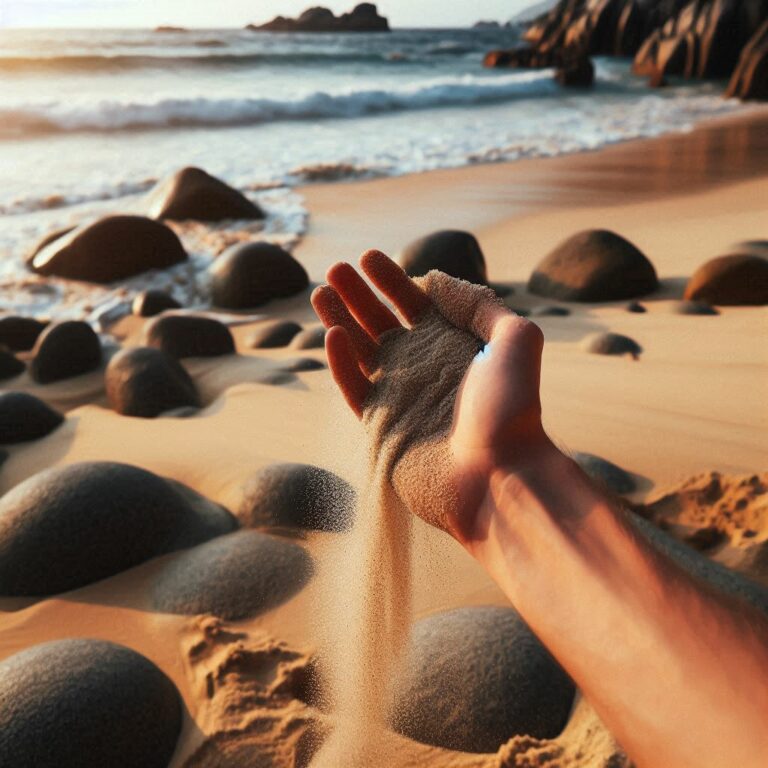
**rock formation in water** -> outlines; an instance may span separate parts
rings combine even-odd
[[[280,32],[386,32],[390,30],[387,18],[379,15],[376,5],[371,3],[359,3],[351,12],[345,13],[338,17],[329,9],[321,6],[313,7],[306,10],[296,19],[287,18],[280,16],[263,25],[248,25],[248,29],[255,31]]]

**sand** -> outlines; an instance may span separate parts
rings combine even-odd
[[[546,336],[541,393],[548,430],[567,448],[597,454],[641,476],[636,502],[665,499],[664,511],[679,503],[688,512],[669,525],[682,538],[714,525],[730,537],[713,556],[743,569],[756,568],[753,548],[768,537],[765,517],[768,417],[766,398],[768,308],[725,308],[715,317],[681,316],[670,311],[686,277],[702,262],[744,239],[765,239],[768,159],[766,125],[753,119],[679,137],[617,146],[601,153],[432,173],[409,178],[314,187],[304,190],[312,216],[309,236],[295,252],[316,284],[337,258],[353,259],[371,245],[394,254],[414,237],[447,225],[473,229],[485,253],[490,279],[515,288],[507,303],[527,309],[546,303],[525,293],[522,285],[539,259],[571,233],[594,226],[610,227],[638,245],[658,268],[663,290],[646,301],[647,314],[629,314],[622,304],[570,305],[570,317],[536,317]],[[272,768],[306,767],[320,739],[334,724],[333,716],[306,689],[320,647],[315,616],[323,601],[323,578],[316,578],[286,603],[254,619],[229,624],[211,617],[190,618],[151,610],[151,588],[163,567],[182,555],[170,554],[88,587],[41,601],[0,599],[0,658],[37,643],[64,637],[87,636],[123,643],[148,657],[173,680],[185,700],[184,729],[171,768],[263,765]],[[245,341],[260,319],[232,328],[241,356],[184,362],[201,395],[203,410],[192,418],[131,419],[108,410],[100,372],[42,387],[25,377],[13,383],[67,414],[67,423],[44,439],[12,447],[0,473],[2,493],[42,469],[85,460],[115,460],[134,464],[183,482],[218,503],[236,510],[251,473],[274,462],[303,462],[325,467],[352,481],[361,426],[338,406],[340,399],[327,371],[284,373],[296,350],[249,350]],[[623,764],[614,743],[586,705],[579,705],[561,738],[541,744],[516,740],[491,757],[450,753],[387,734],[392,766],[580,768]],[[413,520],[412,615],[416,617],[463,605],[505,604],[505,597],[467,554],[447,536]],[[639,361],[585,354],[577,347],[583,337],[598,330],[623,333],[638,341],[644,351]],[[316,324],[306,295],[264,306],[262,317]],[[339,552],[339,534],[311,533],[293,539],[322,565]],[[718,471],[723,498],[694,494],[690,479]],[[140,336],[140,320],[129,317],[117,330],[121,343],[132,344]],[[727,514],[742,501],[743,528],[729,528]],[[730,494],[757,473],[762,485]],[[322,349],[301,353],[323,361]],[[333,424],[334,450],[329,449],[328,424]],[[351,637],[340,653],[353,649]]]

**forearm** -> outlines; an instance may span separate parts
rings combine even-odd
[[[736,765],[746,768],[768,765],[768,627],[764,618],[748,607],[732,602],[698,583],[648,544],[632,525],[627,513],[594,487],[574,462],[553,449],[534,470],[512,473],[501,467],[494,471],[481,515],[485,534],[469,546],[474,556],[485,566],[535,632],[572,677],[640,768],[723,768]]]

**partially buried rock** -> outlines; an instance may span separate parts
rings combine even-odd
[[[733,306],[742,305],[768,305],[768,259],[756,254],[734,254],[712,259],[700,267],[689,280],[684,293],[684,299],[704,302],[715,305]]]
[[[147,346],[154,347],[177,358],[198,357],[213,357],[234,354],[235,344],[231,332],[223,323],[211,318],[183,315],[163,315],[150,322],[144,330],[144,341]]]
[[[225,220],[251,220],[264,218],[264,212],[240,192],[199,168],[193,167],[186,167],[160,183],[150,194],[149,203],[149,215],[154,218],[178,221],[193,220],[208,222],[217,222]]]
[[[269,465],[257,471],[244,486],[242,500],[236,514],[242,525],[249,527],[285,527],[331,531],[345,531],[351,527],[354,510],[355,493],[352,487],[343,479],[330,471],[312,465],[295,463]]]
[[[11,316],[0,318],[0,344],[14,352],[31,350],[37,339],[48,324],[30,318]]]
[[[446,230],[433,233],[413,242],[404,249],[399,258],[399,264],[410,277],[424,276],[431,270],[438,270],[454,277],[478,284],[487,284],[487,274],[484,256],[477,240],[471,233],[457,230]]]
[[[181,304],[168,294],[162,291],[156,290],[148,290],[137,295],[134,299],[132,306],[132,311],[134,315],[145,317],[155,316],[165,311],[181,308]]]
[[[305,290],[309,284],[309,278],[302,265],[280,246],[264,242],[237,245],[229,249],[216,259],[210,270],[213,303],[219,307],[231,309],[246,309],[260,306],[273,299],[289,297]]]
[[[231,621],[248,618],[278,606],[298,592],[312,574],[312,561],[304,549],[296,544],[254,531],[240,531],[208,543],[181,555],[162,571],[152,589],[152,604],[155,609],[163,612],[190,615],[209,613]]]
[[[286,362],[285,370],[295,373],[298,372],[305,372],[325,369],[325,365],[321,361],[308,357],[302,357],[293,359]]]
[[[618,300],[632,298],[650,293],[658,287],[658,279],[654,267],[634,245],[622,237],[608,230],[588,230],[572,236],[550,253],[536,268],[529,281],[528,288],[532,293],[565,301],[593,302]]]
[[[64,417],[41,400],[27,393],[21,392],[8,392],[0,394],[0,444],[14,444],[39,439],[46,436],[59,427],[64,421]]]
[[[153,269],[165,269],[185,261],[187,255],[177,235],[169,228],[163,224],[145,217],[118,215],[103,218],[89,225],[77,228],[68,234],[55,240],[34,255],[29,262],[30,268],[39,274],[98,283],[107,283],[128,278]]]
[[[0,349],[0,380],[4,380],[16,377],[22,373],[26,368],[25,364],[10,352]]]
[[[165,479],[137,467],[111,462],[86,462],[42,471],[12,489],[0,499],[0,596],[44,596],[63,592],[109,577],[159,555],[194,545],[233,530],[237,523],[225,509],[208,501],[185,486]]]
[[[684,315],[715,316],[719,314],[718,310],[706,303],[698,301],[678,301],[671,304],[671,312],[675,314]]]
[[[561,317],[568,316],[572,313],[567,307],[555,306],[542,306],[533,308],[528,315],[534,317]]]
[[[158,349],[141,347],[121,351],[111,359],[105,374],[106,393],[114,410],[122,415],[147,418],[153,418],[164,412],[179,408],[200,406],[199,397],[193,381],[177,359]]]
[[[102,350],[99,338],[89,324],[81,321],[66,321],[49,326],[39,337],[33,351],[34,357],[30,366],[30,373],[35,381],[45,384],[85,374],[98,368],[102,360]]]
[[[646,313],[647,309],[644,305],[638,302],[634,301],[629,303],[626,307],[627,311],[633,313]]]
[[[5,659],[0,665],[0,765],[33,768],[166,768],[175,749],[182,723],[182,705],[179,693],[167,676],[145,657],[128,648],[101,640],[79,638],[55,641],[34,646]]]
[[[302,329],[299,324],[291,321],[280,321],[278,320],[265,323],[258,326],[248,339],[248,345],[252,348],[277,348],[287,346]]]
[[[636,360],[642,352],[641,346],[631,338],[620,334],[607,332],[607,333],[598,332],[590,335],[584,339],[581,345],[584,350],[590,353],[603,355],[620,356],[628,355]]]
[[[304,329],[295,335],[289,345],[291,349],[302,350],[324,348],[326,329],[321,326]]]
[[[541,739],[557,737],[566,724],[575,694],[573,683],[513,609],[487,606],[463,608],[431,616],[414,624],[406,665],[401,679],[397,681],[393,725],[398,732],[417,741],[447,749],[469,752],[492,753],[514,736],[525,735]]]
[[[615,464],[592,454],[580,452],[571,454],[574,460],[591,479],[615,493],[620,494],[632,493],[636,490],[637,486],[633,475]]]

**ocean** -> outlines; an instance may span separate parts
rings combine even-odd
[[[190,304],[205,303],[204,272],[218,245],[227,242],[227,234],[182,227],[180,233],[193,258],[187,272],[147,276],[113,289],[30,277],[23,260],[37,239],[54,228],[69,226],[103,213],[141,211],[142,197],[159,178],[186,165],[197,165],[253,196],[270,214],[262,230],[244,233],[293,246],[307,226],[307,215],[296,186],[319,181],[339,181],[590,150],[618,141],[690,129],[701,121],[747,107],[722,99],[722,83],[684,84],[653,91],[631,74],[628,60],[596,59],[596,87],[589,91],[564,90],[554,82],[551,71],[484,70],[481,59],[488,50],[515,45],[517,30],[397,30],[390,34],[271,34],[229,29],[163,33],[145,30],[0,30],[0,310],[47,316],[98,318],[123,308],[131,292],[148,284],[165,285]]]

